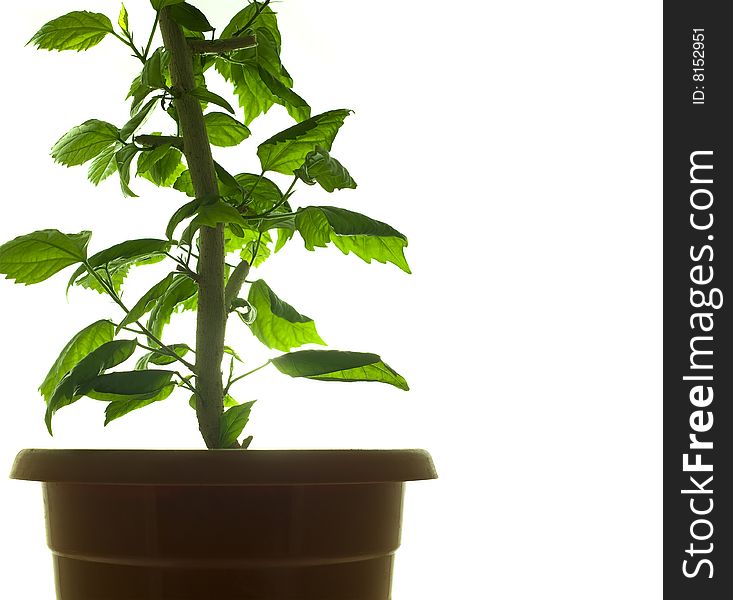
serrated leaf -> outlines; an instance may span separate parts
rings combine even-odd
[[[171,241],[148,238],[129,240],[112,246],[95,254],[87,261],[91,268],[97,271],[105,280],[108,275],[112,277],[115,284],[115,290],[119,292],[119,285],[129,269],[134,265],[151,264],[164,258],[171,245]],[[92,284],[97,280],[90,274],[85,275],[87,269],[83,264],[70,278],[67,289],[73,285],[83,285],[97,291],[103,291],[98,285]],[[115,281],[117,276],[121,276],[119,280]]]
[[[336,189],[356,188],[357,184],[340,162],[330,156],[324,148],[317,146],[315,150],[307,155],[304,163],[300,168],[295,170],[295,175],[297,176],[308,185],[320,184],[322,188],[328,192],[332,192]]]
[[[283,66],[280,59],[280,35],[274,20],[274,14],[270,14],[264,21],[258,17],[252,30],[257,40],[257,46],[233,53],[230,62],[225,56],[215,60],[216,67],[223,77],[232,84],[245,115],[245,124],[251,123],[257,116],[268,111],[274,103],[283,105],[291,116],[298,122],[310,117],[310,108],[305,100],[292,90],[293,81]],[[247,22],[241,22],[243,27]]]
[[[308,250],[312,250],[316,247],[325,247],[330,241],[345,254],[352,252],[368,263],[375,260],[382,263],[391,262],[409,274],[411,272],[404,256],[404,249],[407,245],[407,238],[402,234],[390,226],[355,212],[340,208],[323,206],[325,207],[307,207],[298,211],[295,221],[295,227],[301,235]]]
[[[327,381],[337,381],[352,382],[363,381],[387,383],[405,391],[410,390],[404,378],[384,363],[378,355],[369,353],[347,352],[332,350],[304,350],[286,354],[271,360],[275,367],[283,373],[293,377],[299,377]]]
[[[281,37],[277,23],[276,13],[268,6],[263,6],[264,2],[259,2],[255,0],[249,4],[235,15],[221,33],[222,38],[234,37],[246,32],[242,29],[248,24],[252,29],[263,28],[268,30],[276,44],[277,49],[279,52],[281,41]]]
[[[42,282],[67,267],[85,260],[91,232],[85,231],[78,234],[64,234],[54,229],[47,229],[34,232],[14,239],[0,246],[0,274],[4,274],[8,278],[27,285]]]
[[[159,97],[154,97],[145,104],[142,109],[129,120],[119,131],[119,136],[122,141],[127,141],[145,122],[150,116],[158,103]]]
[[[88,170],[88,178],[95,186],[104,180],[117,171],[117,164],[115,155],[120,146],[112,145],[105,150],[92,160]]]
[[[184,193],[188,196],[194,198],[195,194],[191,177],[190,171],[187,170],[182,172],[180,176],[177,179],[173,186],[173,188]]]
[[[151,310],[156,301],[166,292],[173,282],[175,274],[171,273],[170,274],[150,288],[138,301],[130,310],[130,311],[118,326],[116,332],[118,333],[124,327],[137,321]]]
[[[138,159],[138,174],[160,187],[169,187],[174,184],[185,169],[182,160],[183,155],[177,148],[168,146],[161,146],[151,152],[142,154],[141,158],[146,154],[154,154],[156,150],[163,149],[159,153],[149,157],[141,166],[141,161]]]
[[[227,409],[220,417],[220,429],[219,448],[230,448],[237,445],[237,439],[241,434],[249,420],[252,407],[256,401],[252,401],[233,406]]]
[[[206,32],[215,30],[209,22],[205,15],[196,7],[185,2],[179,2],[170,5],[168,12],[170,18],[180,25],[191,31],[198,32]]]
[[[210,143],[215,146],[224,147],[236,146],[251,135],[249,129],[244,125],[232,117],[224,113],[218,112],[205,114],[204,118]]]
[[[137,344],[135,340],[115,340],[103,344],[91,352],[84,358],[64,377],[55,390],[47,405],[45,420],[48,431],[52,434],[51,422],[54,414],[61,408],[75,402],[85,394],[84,386],[105,371],[126,361],[135,351]]]
[[[266,347],[287,352],[293,348],[311,343],[315,344],[326,345],[317,332],[314,321],[310,318],[301,314],[290,305],[280,299],[262,279],[256,281],[251,285],[248,296],[248,301],[256,310],[257,315],[253,323],[249,325],[252,332]]]
[[[73,166],[82,164],[94,158],[119,141],[119,130],[113,125],[107,122],[96,119],[92,119],[74,127],[61,137],[54,145],[51,151],[51,155],[55,161],[66,166]]]
[[[285,245],[292,238],[294,234],[294,229],[279,228],[277,229],[278,235],[276,244],[274,250],[275,253],[279,252]]]
[[[217,70],[233,87],[238,99],[239,106],[243,109],[245,125],[250,125],[258,116],[267,112],[275,103],[272,95],[259,77],[256,65],[229,63],[222,59],[217,59],[215,65]]]
[[[160,365],[166,365],[174,363],[177,359],[169,354],[161,350],[157,350],[144,354],[137,362],[135,368],[137,370],[146,370],[149,364]],[[173,344],[168,346],[177,356],[182,358],[192,350],[187,344]]]
[[[189,93],[200,100],[202,102],[214,104],[223,108],[232,114],[236,113],[235,112],[230,103],[222,97],[210,91],[204,87],[197,87],[189,92]]]
[[[326,112],[306,120],[275,135],[258,146],[257,152],[263,171],[274,171],[288,175],[292,175],[296,169],[302,166],[309,152],[313,151],[319,144],[328,152],[339,129],[351,111],[346,109],[340,109]]]
[[[59,383],[83,358],[102,345],[113,340],[115,332],[113,323],[108,320],[100,320],[88,326],[75,334],[62,350],[47,374],[39,389],[45,401],[49,401]]]
[[[114,32],[110,19],[103,14],[86,11],[74,11],[52,20],[47,23],[29,40],[28,44],[32,44],[42,49],[53,50],[74,50],[79,51],[86,50],[100,43],[108,33]]]
[[[190,300],[197,294],[198,290],[196,283],[186,276],[182,275],[175,277],[174,281],[164,294],[157,300],[151,312],[148,320],[147,327],[159,340],[162,336],[164,328],[170,321],[173,314],[181,305]]]

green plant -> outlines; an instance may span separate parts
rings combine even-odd
[[[215,40],[213,28],[202,11],[181,0],[150,0],[156,17],[144,47],[137,47],[124,5],[115,27],[106,15],[83,11],[71,12],[44,25],[28,42],[47,50],[88,50],[109,35],[124,43],[143,66],[130,88],[131,118],[121,127],[93,118],[71,129],[52,148],[53,159],[66,166],[89,163],[88,178],[95,185],[117,172],[124,196],[134,196],[131,181],[133,172],[159,186],[171,187],[190,197],[170,218],[164,239],[130,239],[95,253],[88,252],[91,233],[64,234],[54,228],[37,231],[0,245],[0,273],[24,285],[42,282],[67,267],[78,265],[68,283],[109,295],[121,310],[121,319],[96,321],[75,335],[64,348],[39,389],[47,403],[46,424],[50,433],[53,413],[85,396],[108,402],[105,424],[132,411],[168,397],[176,387],[188,389],[207,448],[248,448],[252,436],[238,442],[254,402],[238,403],[230,396],[232,385],[269,364],[289,376],[331,381],[379,381],[407,390],[406,380],[374,354],[325,350],[290,350],[308,344],[324,344],[311,320],[280,299],[262,279],[250,280],[250,272],[280,250],[298,232],[309,251],[331,244],[366,261],[390,262],[409,274],[403,250],[407,243],[405,236],[386,224],[348,210],[330,206],[292,207],[296,183],[318,184],[327,192],[357,186],[347,170],[329,153],[336,134],[351,110],[338,109],[311,116],[309,105],[292,90],[292,80],[280,61],[281,36],[269,1],[246,4]],[[211,146],[236,146],[250,135],[247,125],[275,104],[283,105],[297,124],[265,140],[256,148],[262,172],[232,175],[213,159]],[[239,355],[225,344],[226,320],[235,314],[265,346],[285,353],[252,370],[235,375]],[[175,268],[132,305],[122,300],[121,287],[131,267],[170,260]],[[197,310],[196,345],[164,341],[164,327],[177,310]],[[232,87],[245,118],[238,121],[228,100],[206,89],[206,73],[213,67]],[[148,116],[160,108],[170,116],[172,133],[139,133]],[[293,176],[285,192],[266,175],[272,173]],[[133,370],[110,371],[144,350]],[[164,46],[152,49],[158,29]],[[222,373],[225,357],[229,366],[226,381]]]

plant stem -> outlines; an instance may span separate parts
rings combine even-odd
[[[149,55],[150,50],[156,29],[157,29],[160,17],[160,13],[156,12],[155,20],[152,28],[150,34],[147,44],[144,51],[144,60],[146,61]]]
[[[140,60],[143,64],[146,62],[146,58],[142,55],[132,42],[125,39],[114,31],[113,30],[112,35],[118,39],[127,46],[134,52],[134,56]]]
[[[224,392],[225,394],[229,392],[229,390],[233,384],[242,379],[268,366],[271,362],[269,359],[267,362],[248,372],[238,376],[234,378],[229,381]]]
[[[198,301],[196,343],[196,364],[195,368],[197,400],[196,409],[200,430],[208,448],[218,447],[224,394],[221,370],[227,314],[224,299],[224,227],[221,223],[216,227],[203,226],[199,233],[200,257],[198,264]],[[199,100],[189,93],[196,87],[194,76],[192,53],[180,26],[170,18],[168,7],[160,10],[160,29],[165,46],[171,55],[170,68],[172,83],[177,92],[175,102],[184,141],[184,152],[197,198],[218,195],[218,185],[210,146]]]

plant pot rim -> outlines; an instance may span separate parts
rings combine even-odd
[[[69,449],[26,449],[19,452],[10,473],[12,479],[58,483],[123,485],[274,485],[343,484],[397,482],[436,479],[437,475],[430,453],[421,449],[384,450],[219,450]]]

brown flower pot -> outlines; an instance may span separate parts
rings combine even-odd
[[[436,473],[428,452],[417,450],[335,450],[299,451],[215,450],[23,450],[17,457],[10,477],[43,482],[48,544],[54,555],[57,600],[389,600],[394,555],[399,545],[404,481],[435,479]]]

